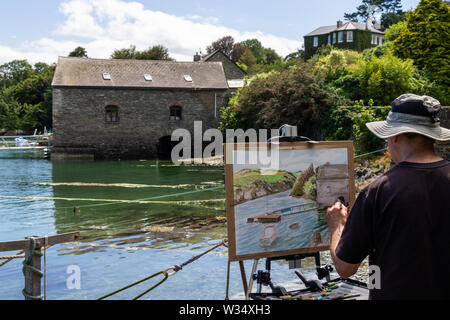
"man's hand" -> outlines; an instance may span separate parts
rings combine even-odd
[[[326,217],[326,221],[331,232],[332,233],[337,229],[342,229],[345,225],[347,219],[348,213],[348,208],[344,206],[341,202],[336,202],[333,206],[328,208],[327,211]]]
[[[330,230],[331,236],[330,250],[331,256],[335,266],[335,268],[339,275],[343,278],[347,278],[355,274],[358,269],[359,264],[351,264],[341,260],[336,256],[336,248],[338,244],[345,226],[347,220],[348,212],[348,208],[340,202],[336,202],[333,206],[327,209],[326,221]]]

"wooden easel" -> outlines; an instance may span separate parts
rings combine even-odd
[[[41,255],[32,253],[36,252],[40,252],[41,250],[53,245],[62,243],[76,241],[79,237],[79,232],[69,233],[45,237],[39,237],[35,236],[31,237],[27,237],[26,240],[9,241],[5,242],[0,242],[0,252],[7,251],[25,250],[25,262],[32,255],[29,266],[39,271],[41,270]],[[31,297],[41,297],[41,275],[29,268],[25,268],[24,273],[25,280],[24,295],[26,300],[35,300]],[[34,249],[32,246],[33,241],[30,241],[30,238],[34,238]]]

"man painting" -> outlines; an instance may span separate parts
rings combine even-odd
[[[370,292],[370,299],[450,299],[450,278],[447,274],[447,267],[450,263],[450,163],[435,154],[433,143],[450,141],[450,130],[440,127],[439,116],[441,109],[440,102],[431,97],[405,94],[394,100],[387,121],[367,123],[369,130],[381,139],[386,139],[392,159],[396,165],[361,191],[350,213],[344,205],[337,203],[328,209],[326,219],[332,235],[330,249],[336,270],[342,278],[347,278],[356,273],[361,262],[369,255],[369,264],[379,270],[379,282]]]

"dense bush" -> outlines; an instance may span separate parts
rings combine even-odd
[[[450,40],[450,16],[449,5],[441,0],[421,0],[416,9],[408,14],[406,25],[404,29],[394,41],[394,53],[401,58],[411,58],[419,69],[428,71],[428,75],[433,80],[437,80],[440,84],[450,86],[450,66],[449,62]]]
[[[363,101],[358,101],[352,106],[341,106],[328,109],[325,113],[322,119],[321,126],[323,129],[323,138],[326,140],[354,140],[356,145],[356,149],[358,153],[370,152],[381,148],[384,142],[371,133],[367,128],[365,124],[369,122],[385,120],[391,107],[389,106],[373,106],[373,101],[369,99],[368,106],[365,106]]]
[[[261,74],[253,78],[249,85],[242,89],[229,109],[222,111],[222,121],[221,128],[232,128],[237,126],[243,129],[253,128],[258,129],[262,128],[269,129],[279,128],[283,124],[297,125],[300,134],[316,139],[320,138],[320,119],[323,111],[335,105],[343,105],[346,101],[332,90],[326,87],[313,73],[309,65],[304,63],[284,70],[276,71],[265,74]]]

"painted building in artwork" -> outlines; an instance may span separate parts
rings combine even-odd
[[[77,158],[102,159],[107,158],[155,158],[170,142],[170,136],[175,129],[184,128],[193,133],[194,121],[202,121],[202,129],[217,128],[219,112],[230,89],[222,62],[207,61],[197,62],[181,62],[165,61],[93,59],[60,57],[56,69],[52,84],[53,92],[53,120],[54,144],[52,159]]]
[[[326,163],[316,169],[317,203],[320,210],[327,208],[334,204],[339,197],[343,197],[346,203],[349,203],[349,185],[348,164],[334,164]]]

